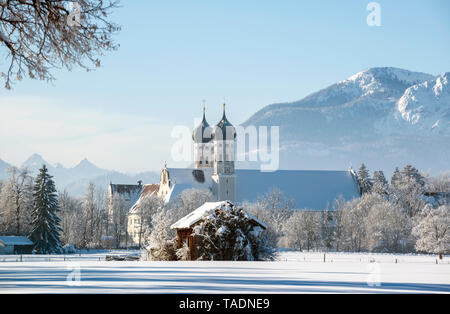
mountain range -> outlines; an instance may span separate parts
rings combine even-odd
[[[86,159],[82,160],[79,164],[72,168],[66,168],[60,164],[53,165],[46,161],[38,154],[33,154],[20,166],[28,168],[33,176],[37,174],[40,168],[45,164],[49,170],[49,173],[53,176],[58,189],[62,191],[65,190],[72,196],[79,197],[85,193],[90,182],[94,183],[97,187],[106,189],[110,182],[118,184],[137,184],[137,181],[141,180],[145,183],[149,183],[158,182],[159,178],[159,174],[155,172],[145,172],[133,175],[121,173],[116,171],[103,169],[95,165]],[[7,169],[11,166],[0,159],[0,179],[6,179],[8,176]]]
[[[437,76],[390,67],[383,67],[363,71],[295,102],[273,104],[265,107],[254,114],[242,125],[269,126],[280,126],[280,167],[286,169],[344,169],[352,164],[356,167],[363,162],[372,170],[384,170],[391,173],[396,166],[401,167],[409,163],[422,170],[433,174],[450,170],[450,72]]]
[[[280,126],[280,169],[328,170],[347,169],[351,164],[355,169],[362,163],[366,164],[370,170],[384,170],[388,175],[397,166],[402,167],[408,163],[423,171],[435,174],[450,170],[450,71],[439,76],[390,67],[368,69],[294,102],[273,104],[265,107],[257,112],[246,121],[242,126]],[[47,162],[39,154],[33,154],[22,166],[28,167],[34,175],[45,163],[55,179],[58,189],[67,191],[74,196],[82,196],[90,181],[100,187],[106,188],[109,183],[134,184],[139,180],[148,183],[158,182],[159,174],[155,172],[146,172],[131,175],[100,168],[85,159],[73,168],[66,168],[59,164],[53,165]],[[0,179],[6,178],[9,165],[0,159]],[[244,162],[237,162],[237,168],[252,168],[259,167],[258,163]]]

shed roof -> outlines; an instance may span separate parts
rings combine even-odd
[[[22,236],[0,236],[0,244],[3,244],[3,246],[20,245],[33,245],[34,243],[26,237]]]
[[[216,209],[223,208],[230,206],[234,206],[232,202],[226,201],[222,201],[220,202],[207,202],[189,214],[182,218],[171,226],[171,229],[188,229],[194,226],[198,222],[206,215],[213,213]],[[262,222],[256,219],[256,218],[244,211],[248,218],[255,223],[259,225],[265,229],[268,227]]]

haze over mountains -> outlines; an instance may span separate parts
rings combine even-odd
[[[437,76],[389,67],[391,68],[373,68],[359,73],[295,102],[269,105],[257,112],[245,122],[243,126],[280,126],[280,169],[329,170],[338,170],[347,169],[351,163],[355,169],[364,162],[370,170],[383,170],[389,175],[396,166],[403,167],[407,162],[421,170],[436,174],[450,170],[450,72]],[[109,183],[135,184],[139,180],[148,183],[158,182],[160,173],[148,172],[132,175],[100,168],[85,159],[73,168],[66,168],[59,164],[53,165],[48,163],[39,155],[35,154],[22,164],[35,173],[45,163],[55,178],[58,189],[62,190],[66,189],[71,195],[78,196],[82,195],[90,181],[105,189]],[[0,179],[6,178],[9,165],[0,159]],[[259,165],[239,161],[238,168],[253,168]]]
[[[256,113],[243,125],[279,125],[280,129],[281,169],[345,169],[352,163],[356,169],[362,161],[372,170],[384,170],[389,173],[396,167],[410,163],[422,170],[433,174],[450,170],[450,72],[439,76],[388,67],[374,68],[359,73],[295,102],[269,105]]]
[[[155,172],[144,172],[136,175],[132,175],[104,169],[98,167],[86,159],[82,160],[78,165],[72,168],[65,168],[60,163],[53,165],[44,160],[43,157],[37,154],[34,154],[24,162],[21,166],[26,167],[31,170],[32,175],[35,176],[40,168],[45,164],[49,170],[49,173],[53,176],[58,189],[62,191],[65,190],[72,196],[82,196],[86,191],[89,182],[93,182],[99,188],[107,189],[109,182],[124,184],[137,184],[137,180],[141,180],[145,183],[153,183],[159,181],[159,175]],[[0,179],[4,179],[8,177],[7,169],[11,166],[0,159]]]

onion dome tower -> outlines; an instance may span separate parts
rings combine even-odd
[[[206,120],[206,109],[204,105],[203,110],[203,117],[202,121],[199,126],[194,129],[192,136],[194,143],[194,166],[196,169],[205,168],[213,168],[214,148],[212,139],[212,135],[213,129]]]
[[[218,197],[219,202],[227,200],[232,201],[236,201],[236,187],[235,164],[236,131],[235,127],[227,120],[225,109],[226,105],[224,102],[223,107],[223,114],[222,118],[216,126],[214,127],[212,137],[213,137],[214,153],[214,172],[213,179],[216,184],[215,189],[215,193]]]

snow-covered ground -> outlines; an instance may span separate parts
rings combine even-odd
[[[0,257],[0,293],[257,293],[436,293],[450,293],[450,258],[446,257],[436,265],[436,256],[414,255],[353,254],[329,253],[324,257],[323,253],[310,253],[284,252],[279,255],[278,261],[272,262],[115,262],[97,261],[102,253],[89,254],[80,256],[85,258],[72,261],[49,261],[1,262],[4,255]]]

